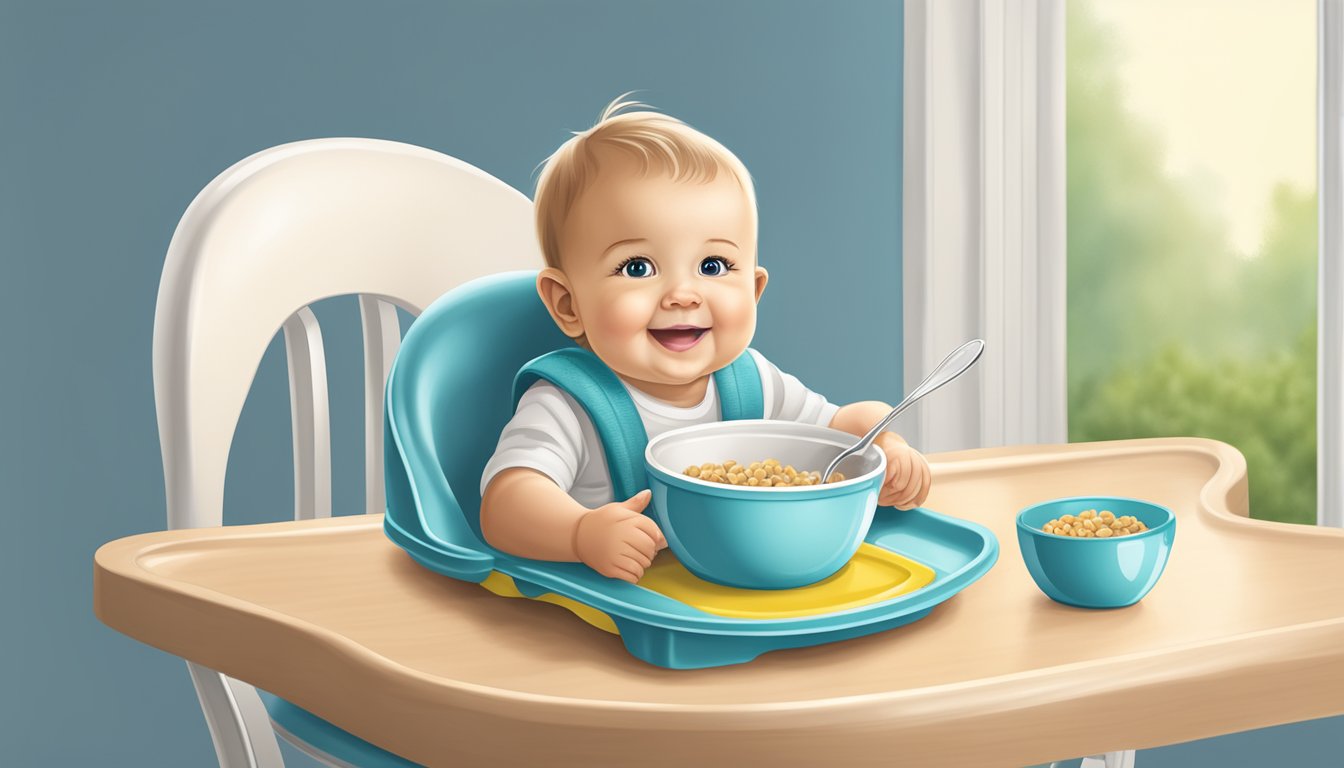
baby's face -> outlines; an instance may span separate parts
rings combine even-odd
[[[669,175],[656,173],[642,178],[630,165],[604,168],[597,180],[576,202],[560,234],[561,267],[571,292],[574,321],[565,330],[585,333],[589,346],[607,365],[627,379],[661,385],[685,385],[727,365],[743,352],[754,334],[757,302],[768,277],[756,264],[755,232],[745,193],[732,175],[721,170],[710,183],[678,182]]]

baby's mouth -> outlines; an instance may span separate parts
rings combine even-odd
[[[664,347],[670,350],[678,352],[685,351],[695,346],[704,335],[709,332],[710,328],[687,325],[678,325],[665,328],[648,330],[649,334]]]

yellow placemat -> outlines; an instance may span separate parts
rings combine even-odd
[[[706,612],[733,618],[766,619],[789,618],[842,611],[881,601],[917,590],[933,581],[934,573],[929,567],[880,547],[864,543],[852,559],[838,572],[825,580],[804,587],[785,590],[754,590],[729,587],[705,581],[693,575],[669,551],[664,551],[645,572],[638,585]]]

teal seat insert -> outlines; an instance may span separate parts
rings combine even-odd
[[[429,307],[408,329],[386,385],[384,459],[387,502],[386,528],[395,541],[435,558],[437,570],[468,581],[483,581],[492,569],[495,558],[479,532],[480,477],[504,426],[513,415],[512,381],[524,364],[549,351],[577,346],[554,323],[536,291],[536,271],[521,271],[481,278],[449,292]]]
[[[537,561],[498,551],[484,542],[479,526],[480,478],[501,431],[513,414],[513,378],[526,363],[554,350],[576,348],[558,329],[535,291],[536,272],[514,272],[474,281],[446,294],[427,309],[408,330],[388,379],[385,398],[385,534],[421,565],[454,578],[479,583],[498,594],[558,601],[592,624],[618,634],[627,651],[650,664],[672,668],[699,668],[741,663],[772,650],[824,643],[881,631],[914,621],[985,573],[997,559],[997,540],[983,526],[920,509],[897,513],[880,508],[867,541],[932,567],[935,579],[923,589],[851,610],[781,619],[737,618],[714,614],[647,588],[602,576],[581,563]],[[760,411],[753,387],[738,386],[736,378],[759,376],[753,365],[715,372],[726,413]],[[642,470],[642,464],[628,467],[631,483]]]

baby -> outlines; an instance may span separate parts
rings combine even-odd
[[[537,290],[558,327],[612,371],[632,403],[650,439],[668,430],[722,419],[716,372],[750,361],[759,375],[765,418],[819,424],[861,436],[888,412],[890,405],[872,401],[836,406],[747,347],[755,332],[757,305],[769,276],[757,262],[757,213],[752,179],[738,158],[718,142],[674,118],[654,112],[619,112],[626,107],[647,106],[619,99],[608,106],[595,126],[568,139],[546,162],[535,195],[537,231],[547,266],[538,276]],[[539,379],[524,392],[482,475],[481,530],[488,543],[502,551],[534,559],[583,562],[602,575],[636,583],[666,541],[653,519],[643,513],[651,495],[646,488],[627,498],[617,498],[598,428],[573,395],[549,381]],[[878,503],[905,509],[923,504],[931,486],[927,460],[895,433],[885,431],[876,440],[889,462]]]

